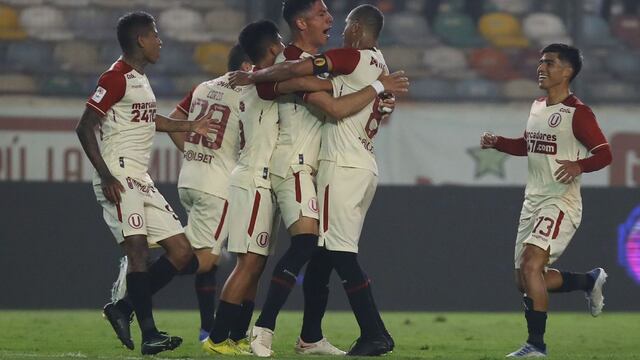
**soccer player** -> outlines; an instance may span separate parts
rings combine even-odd
[[[276,232],[272,223],[277,219],[275,200],[271,192],[270,161],[278,135],[278,105],[273,100],[280,94],[304,90],[311,91],[330,90],[331,82],[311,76],[275,84],[264,84],[250,87],[242,94],[240,102],[240,116],[243,138],[243,144],[238,164],[232,173],[229,211],[230,229],[228,250],[238,254],[236,267],[225,283],[209,340],[204,343],[203,348],[213,354],[237,354],[242,353],[228,336],[232,322],[237,321],[241,307],[240,303],[249,291],[255,288],[263,270],[268,255],[272,253],[275,242],[271,235]],[[255,65],[254,71],[274,64],[276,57],[284,48],[277,28],[271,21],[260,21],[248,25],[243,29],[239,37],[240,43]],[[377,94],[375,88],[367,86],[362,91],[328,102],[326,107],[339,112],[355,113],[370,103]],[[372,79],[370,83],[378,81],[379,87],[400,88],[407,82],[401,75],[397,75]]]
[[[377,133],[382,116],[378,106],[381,98],[376,97],[362,110],[351,116],[344,116],[325,123],[322,130],[318,175],[318,193],[320,200],[320,245],[326,249],[333,266],[341,278],[362,333],[347,355],[380,355],[390,352],[394,345],[393,340],[386,329],[373,300],[369,280],[363,272],[357,260],[359,238],[366,213],[374,195],[377,184],[377,167],[373,150],[373,139]],[[232,82],[239,84],[268,81],[281,81],[292,77],[313,74],[331,73],[337,76],[332,79],[334,97],[358,92],[388,70],[381,52],[375,48],[384,20],[382,13],[372,5],[361,5],[352,10],[348,16],[344,33],[344,48],[331,50],[309,59],[286,62],[250,74],[238,72],[231,76]],[[380,87],[377,93],[383,93],[385,89]],[[397,91],[407,91],[406,87]]]
[[[156,100],[144,71],[146,65],[155,63],[159,58],[162,42],[158,35],[154,18],[146,12],[133,12],[118,19],[117,34],[123,54],[100,78],[94,94],[88,99],[86,108],[77,126],[76,131],[84,150],[95,169],[93,185],[98,203],[103,207],[104,219],[129,260],[129,271],[126,277],[129,288],[129,296],[142,333],[142,354],[154,354],[179,347],[183,339],[157,331],[152,312],[152,294],[164,286],[179,272],[194,273],[198,267],[198,260],[185,236],[178,218],[170,206],[156,188],[147,172],[154,132],[188,131],[207,136],[210,124],[210,116],[203,117],[197,121],[178,121],[156,114]],[[105,308],[105,314],[117,332],[125,322],[127,331],[129,319],[114,304]],[[165,248],[165,254],[148,267],[148,244],[157,244]],[[118,333],[120,340],[130,349],[135,348],[129,334]],[[99,148],[94,130],[100,128],[102,144]]]
[[[607,275],[601,267],[585,273],[575,273],[546,268],[560,257],[570,242],[581,221],[582,205],[580,190],[581,174],[599,170],[610,164],[612,157],[610,147],[597,122],[594,113],[571,92],[570,83],[580,72],[582,65],[582,56],[579,49],[565,44],[551,44],[543,49],[537,71],[539,87],[548,95],[533,102],[523,137],[514,139],[497,136],[491,133],[484,133],[481,138],[481,147],[492,148],[512,155],[528,157],[528,178],[515,246],[515,278],[518,288],[524,295],[523,301],[529,336],[526,343],[519,349],[507,355],[507,357],[544,357],[547,353],[544,337],[548,305],[548,292],[558,292],[585,291],[592,316],[599,316],[604,305],[603,288]]]
[[[239,100],[242,87],[230,87],[226,75],[201,83],[186,95],[168,116],[180,120],[194,120],[211,111],[218,132],[212,140],[194,132],[190,133],[174,132],[168,133],[175,145],[185,154],[178,181],[178,190],[181,202],[188,214],[188,220],[185,229],[185,234],[199,260],[199,268],[195,277],[195,288],[200,314],[200,329],[199,340],[203,341],[209,336],[208,331],[211,327],[215,312],[216,284],[216,270],[222,248],[227,241],[228,233],[227,221],[229,176],[237,162],[239,147]],[[248,341],[245,337],[253,309],[253,299],[249,299],[243,306],[241,317],[247,319],[237,323],[237,327],[232,330],[231,338],[237,342],[245,342],[248,349]],[[235,45],[231,50],[228,57],[228,71],[251,70],[252,66],[250,60],[239,45]],[[118,293],[124,293],[126,282],[115,281],[114,288],[118,288]],[[121,271],[126,271],[126,266],[122,266]],[[117,279],[123,279],[122,273]]]

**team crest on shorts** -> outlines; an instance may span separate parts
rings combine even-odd
[[[139,229],[142,228],[143,224],[143,219],[141,215],[136,213],[132,213],[128,218],[128,223],[131,227],[135,229]]]
[[[309,200],[308,205],[309,209],[315,213],[318,213],[318,206],[317,199],[318,198],[314,197]]]
[[[256,240],[257,245],[262,248],[266,248],[268,246],[269,242],[269,233],[265,232],[261,232],[261,233],[257,235]]]
[[[549,118],[548,121],[548,125],[553,128],[558,126],[560,123],[562,119],[562,118],[561,114],[557,113],[553,113]]]

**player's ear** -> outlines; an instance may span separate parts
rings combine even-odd
[[[303,31],[307,29],[307,25],[305,19],[302,17],[298,17],[295,21],[295,25],[299,31]]]
[[[251,71],[252,67],[252,64],[250,62],[246,61],[243,61],[240,66],[240,70],[247,72]]]

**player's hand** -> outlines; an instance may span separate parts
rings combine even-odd
[[[379,102],[378,109],[379,112],[384,115],[390,115],[395,109],[396,104],[396,100],[392,93],[391,94],[384,93],[380,95],[381,101]]]
[[[212,118],[213,111],[210,111],[200,118],[196,120],[192,123],[191,131],[199,134],[205,136],[207,136],[211,128],[215,128]]]
[[[107,200],[112,203],[117,204],[121,202],[121,197],[120,193],[125,192],[125,188],[119,181],[119,180],[110,174],[109,175],[101,178],[101,187],[103,194]]]
[[[490,148],[494,148],[497,142],[498,137],[494,134],[490,132],[484,132],[481,137],[480,142],[481,148],[484,149]]]
[[[559,160],[555,159],[556,163],[560,164],[560,166],[554,173],[555,179],[559,182],[564,184],[568,184],[572,182],[576,177],[582,173],[582,169],[579,164],[575,161],[565,160]]]
[[[229,78],[229,83],[232,87],[239,86],[249,85],[253,83],[252,79],[250,78],[250,74],[249,72],[241,71],[234,71],[230,73]]]
[[[388,75],[382,74],[378,79],[383,85],[386,93],[404,93],[408,92],[409,83],[409,79],[405,75],[404,71],[398,71]]]

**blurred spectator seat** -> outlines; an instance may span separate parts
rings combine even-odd
[[[149,75],[149,81],[154,93],[158,97],[175,96],[175,88],[171,78],[160,74],[153,73]]]
[[[561,18],[556,15],[548,13],[533,13],[526,17],[523,22],[523,29],[525,34],[529,39],[534,41],[539,46],[545,46],[552,43],[557,43],[572,44],[572,40],[567,33],[565,26]]]
[[[75,8],[85,7],[89,6],[90,0],[49,0],[49,4],[50,3],[57,7],[77,7]]]
[[[585,87],[586,96],[598,101],[626,101],[637,100],[640,94],[637,84],[627,83],[616,80],[617,81],[589,83],[589,86]]]
[[[409,73],[421,67],[422,63],[422,59],[421,59],[423,52],[421,49],[413,47],[403,47],[396,46],[383,49],[386,62],[392,66],[391,72],[402,69]]]
[[[2,2],[9,5],[20,6],[31,6],[40,5],[44,3],[46,1],[42,0],[3,0]]]
[[[50,6],[37,6],[24,9],[20,16],[20,21],[23,27],[31,37],[42,40],[57,41],[68,40],[73,38],[73,33],[67,27],[64,14],[60,10]]]
[[[455,99],[456,96],[454,86],[455,83],[449,81],[428,77],[411,79],[411,90],[410,94],[413,99],[420,100],[446,100]]]
[[[112,64],[121,56],[122,52],[120,47],[118,43],[114,41],[110,41],[102,44],[100,49],[99,58],[100,63],[104,66],[109,66]],[[165,48],[163,43],[163,48],[161,51],[161,59],[162,57],[162,52]]]
[[[455,87],[457,96],[464,99],[471,100],[490,100],[499,98],[501,94],[500,87],[494,82],[483,79],[469,79],[458,82]]]
[[[481,49],[474,49],[470,54],[469,62],[472,68],[479,74],[491,80],[503,81],[518,78],[518,74],[513,68],[507,55],[498,49],[492,48],[485,48]]]
[[[592,14],[586,14],[582,19],[580,33],[580,38],[582,43],[587,46],[594,47],[612,47],[618,45],[618,41],[611,36],[611,33],[608,25],[603,18]]]
[[[100,6],[104,7],[117,8],[121,8],[123,15],[127,12],[132,11],[132,6],[143,5],[149,2],[154,2],[152,1],[146,1],[142,2],[138,0],[91,0],[91,3]]]
[[[76,73],[100,73],[106,70],[103,65],[99,61],[98,47],[92,43],[83,41],[66,41],[56,44],[53,54],[54,59],[59,65],[61,70]]]
[[[485,45],[483,39],[477,34],[475,26],[471,18],[467,15],[460,13],[442,13],[436,17],[433,27],[436,34],[447,43],[456,47],[477,47]]]
[[[431,48],[424,50],[423,61],[425,67],[435,76],[444,77],[451,79],[456,79],[472,77],[474,75],[468,66],[466,57],[463,51],[456,48],[445,46],[438,46],[440,47]]]
[[[634,15],[623,15],[615,17],[612,21],[612,28],[613,34],[624,42],[628,45],[635,48],[640,48],[640,16]]]
[[[38,91],[36,80],[32,76],[23,74],[0,74],[0,93],[9,94],[32,94]]]
[[[193,46],[189,43],[183,43],[166,41],[163,45],[160,55],[160,59],[153,67],[155,71],[166,74],[177,74],[179,73],[188,74],[199,71],[193,60]]]
[[[484,7],[486,12],[504,12],[521,15],[531,10],[531,0],[486,0]]]
[[[41,83],[40,90],[42,94],[47,95],[57,96],[80,95],[87,95],[90,91],[85,91],[82,80],[72,74],[63,74],[65,75],[46,76]]]
[[[161,36],[165,36],[172,39],[180,41],[197,42],[209,41],[212,37],[211,33],[205,30],[202,15],[198,12],[194,10],[186,8],[172,8],[162,12],[158,19],[158,26],[161,32]]]
[[[511,62],[518,73],[521,77],[528,79],[537,79],[537,73],[536,73],[540,58],[541,58],[540,50],[536,49],[523,49],[513,54],[511,58]]]
[[[394,43],[398,44],[421,46],[419,45],[432,46],[439,41],[432,35],[426,20],[420,13],[401,12],[388,15],[385,19],[385,32],[394,39]],[[419,36],[412,36],[412,34],[419,34]]]
[[[192,90],[196,86],[201,83],[210,79],[215,78],[214,76],[208,76],[201,74],[197,75],[186,76],[180,75],[173,77],[173,81],[175,93],[175,97],[182,97]]]
[[[481,34],[494,45],[498,47],[515,48],[524,48],[529,46],[529,40],[523,36],[520,24],[517,18],[507,13],[497,12],[483,15],[480,19],[478,27]]]
[[[11,40],[24,40],[27,36],[26,32],[21,28],[19,21],[18,13],[13,8],[6,6],[0,5],[0,40],[4,41]]]
[[[239,33],[246,23],[245,15],[244,12],[228,7],[226,8],[219,8],[208,12],[204,19],[207,29],[213,35],[207,39],[213,39],[215,40],[235,43]]]
[[[51,56],[51,48],[49,44],[35,41],[25,41],[21,42],[13,42],[8,45],[6,57],[6,68],[11,71],[21,72],[21,71],[33,73],[53,72],[55,71],[55,67],[50,60]]]
[[[115,39],[116,35],[114,30],[119,14],[117,14],[112,11],[95,7],[86,7],[69,11],[70,18],[70,26],[74,33],[76,38],[81,38],[91,40]]]
[[[591,49],[587,48],[583,50],[583,58],[584,56],[583,66],[580,75],[576,80],[579,82],[589,83],[593,81],[600,82],[613,81],[614,79],[612,74],[607,70],[606,59],[610,56],[608,50],[604,49]]]
[[[203,71],[213,75],[220,75],[227,72],[227,59],[231,46],[226,43],[205,43],[197,46],[193,55],[195,61]]]
[[[635,81],[640,80],[640,57],[632,52],[623,52],[621,51],[611,55],[606,58],[607,67],[611,73],[615,74],[622,80],[631,80]]]
[[[542,95],[542,91],[539,89],[537,81],[525,79],[517,79],[508,81],[503,84],[503,95],[509,99],[516,100],[528,100],[532,101]]]

